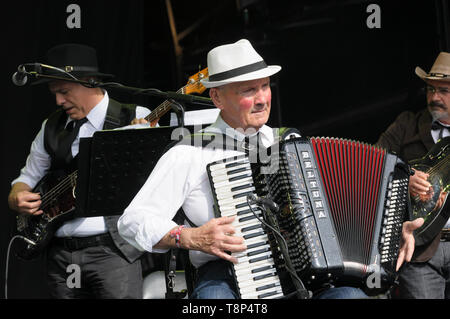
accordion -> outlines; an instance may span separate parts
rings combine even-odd
[[[328,284],[360,287],[368,293],[379,293],[389,287],[395,278],[395,266],[399,249],[403,221],[408,215],[409,206],[408,195],[409,167],[396,156],[372,145],[338,138],[292,138],[271,146],[270,163],[252,163],[247,156],[240,156],[211,163],[206,166],[215,202],[216,216],[235,215],[236,234],[243,236],[247,246],[247,252],[233,253],[238,259],[238,263],[233,265],[237,286],[242,298],[276,298],[290,294],[295,287],[287,270],[294,271],[309,290],[316,290]],[[252,194],[273,201],[279,206],[278,213],[271,212],[276,227],[287,245],[287,249],[281,249],[272,230],[268,229],[261,221],[263,214],[260,207],[249,202],[247,197]]]

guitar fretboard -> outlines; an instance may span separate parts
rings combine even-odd
[[[170,108],[171,110],[171,102],[167,100],[163,102],[148,115],[148,116],[144,119],[151,123],[157,120],[162,117],[165,113],[167,113]],[[185,87],[181,87],[176,93],[183,94],[185,94]]]

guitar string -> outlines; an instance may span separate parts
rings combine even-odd
[[[53,200],[57,198],[66,191],[71,188],[75,186],[75,180],[76,176],[71,174],[64,180],[48,193],[44,195],[43,201],[41,205],[41,208],[47,208],[53,201]]]
[[[163,102],[144,119],[150,122],[151,122],[157,119],[158,119],[167,112],[168,109],[167,109],[171,104],[172,103],[166,100]],[[187,86],[186,84],[175,93],[182,93]]]
[[[429,175],[428,179],[432,179],[437,175],[441,175],[439,174],[438,174],[441,170],[442,167],[446,167],[449,162],[450,164],[450,156],[446,155],[448,156],[445,158],[433,167],[427,172]]]
[[[157,119],[158,119],[168,111],[167,107],[171,105],[172,103],[166,100],[162,103],[153,111],[146,117],[144,118],[148,121],[151,122]],[[188,83],[177,91],[176,93],[179,93],[184,94],[185,90],[188,86],[192,85],[192,83]],[[197,84],[200,81],[196,80]]]
[[[69,175],[50,191],[43,196],[42,199],[42,203],[40,208],[47,208],[50,203],[60,195],[66,191],[74,186],[75,186],[75,182],[74,182],[77,176],[77,171],[76,171]]]
[[[448,156],[443,160],[441,161],[429,170],[428,172],[430,175],[431,176],[435,171],[439,170],[445,165],[450,162],[450,156]]]
[[[446,163],[450,161],[450,156],[448,153],[445,158],[436,165],[429,170],[428,173],[430,174],[434,172],[436,170],[442,168],[440,167],[446,164]],[[449,145],[446,145],[446,146],[442,148],[442,152],[445,152],[445,148]]]

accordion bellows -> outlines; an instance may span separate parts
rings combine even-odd
[[[407,205],[408,169],[400,163],[396,156],[388,153],[384,150],[368,144],[335,138],[312,138],[311,142],[317,162],[336,234],[338,239],[343,261],[350,261],[364,266],[380,264],[389,270],[393,271],[399,247],[402,223],[407,211]]]

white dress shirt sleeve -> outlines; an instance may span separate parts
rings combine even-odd
[[[151,112],[148,108],[140,106],[136,106],[136,117],[137,119],[144,118],[150,114]]]
[[[26,160],[25,166],[21,169],[19,177],[12,181],[11,186],[18,182],[22,182],[26,184],[32,188],[34,188],[41,179],[48,171],[51,165],[51,160],[50,156],[46,151],[44,145],[44,131],[47,120],[44,120],[40,130],[33,141],[31,145],[30,152]]]
[[[192,147],[188,146],[176,146],[171,149],[161,157],[150,176],[130,204],[125,210],[118,222],[118,228],[120,235],[132,245],[141,251],[145,250],[151,252],[165,252],[168,250],[155,249],[152,247],[156,244],[177,224],[171,220],[175,215],[189,193],[192,167],[190,164],[189,154],[192,154]]]

